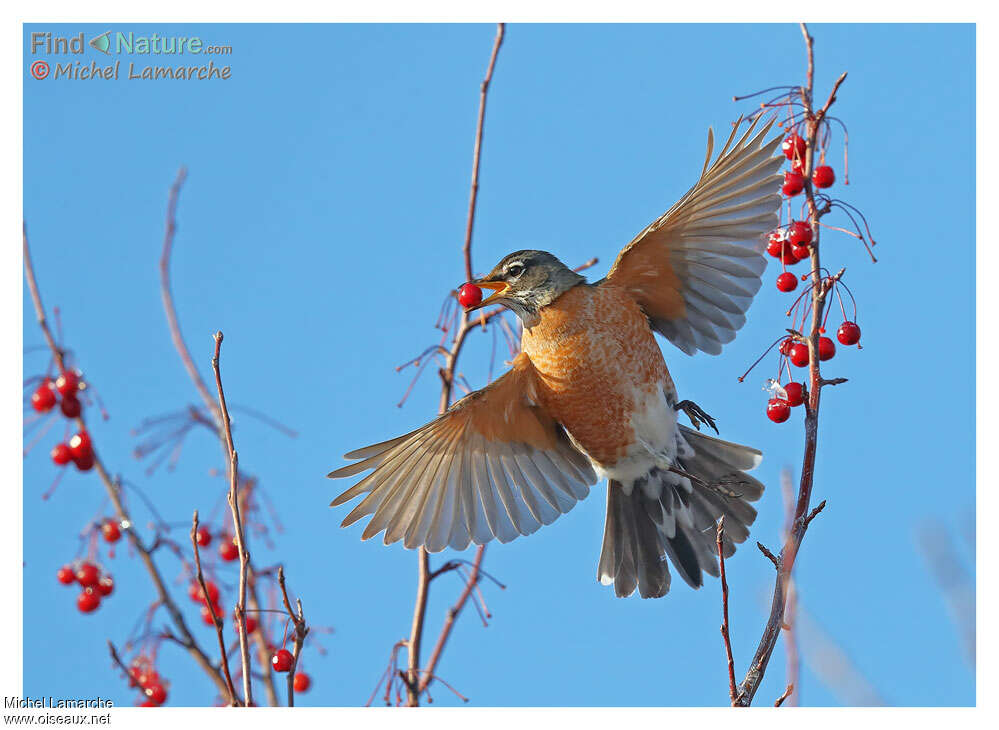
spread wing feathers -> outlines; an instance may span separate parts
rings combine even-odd
[[[341,523],[345,527],[371,514],[361,538],[365,540],[383,531],[385,545],[401,540],[408,549],[423,546],[433,553],[449,546],[461,550],[471,543],[482,544],[495,537],[504,543],[533,532],[570,510],[598,480],[588,460],[573,446],[561,426],[537,404],[533,396],[534,372],[528,358],[522,354],[514,361],[512,369],[490,385],[463,398],[436,420],[404,436],[352,451],[344,456],[358,461],[328,474],[332,478],[349,477],[371,469],[371,473],[331,502],[334,507],[366,494]]]
[[[667,558],[685,582],[697,589],[703,582],[702,571],[718,577],[716,530],[718,518],[725,517],[723,551],[726,557],[734,554],[736,545],[746,540],[757,513],[749,503],[762,497],[763,485],[745,472],[761,463],[760,451],[711,437],[681,426],[677,468],[698,478],[696,482],[676,473],[655,468],[626,487],[615,481],[609,482],[604,536],[597,577],[603,584],[614,584],[616,596],[627,597],[637,590],[643,598],[659,597],[669,592],[671,579]]]
[[[738,123],[714,163],[709,165],[713,148],[713,134],[709,129],[706,161],[699,181],[667,212],[641,232],[620,252],[605,281],[626,288],[644,309],[652,327],[689,355],[701,351],[717,355],[745,323],[745,314],[759,288],[766,261],[761,253],[766,233],[773,228],[780,203],[778,170],[784,157],[779,154],[780,135],[766,141],[773,120],[756,132],[758,118],[733,145]]]

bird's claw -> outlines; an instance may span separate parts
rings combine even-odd
[[[674,410],[678,411],[682,411],[687,415],[695,429],[700,431],[700,425],[702,422],[714,430],[718,435],[720,433],[713,418],[702,409],[695,403],[689,400],[682,400],[674,406]]]

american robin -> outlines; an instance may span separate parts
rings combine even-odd
[[[718,353],[742,325],[767,263],[760,253],[778,207],[779,136],[767,141],[770,124],[757,131],[755,122],[738,140],[736,127],[712,164],[713,137],[709,129],[707,158],[699,180],[671,209],[636,236],[620,253],[606,277],[592,285],[548,252],[532,250],[512,252],[475,284],[494,292],[474,308],[501,303],[523,320],[522,350],[503,377],[461,399],[434,421],[408,434],[345,454],[356,462],[329,473],[334,479],[374,471],[331,502],[333,507],[367,494],[342,522],[345,527],[370,514],[362,540],[384,531],[385,545],[402,540],[407,548],[461,549],[496,538],[505,543],[551,523],[585,497],[600,477],[608,480],[606,521],[597,578],[623,596],[662,597],[670,588],[667,556],[680,576],[695,589],[703,583],[702,571],[718,576],[715,529],[718,518],[725,516],[724,552],[729,556],[746,539],[757,512],[749,503],[761,497],[764,485],[745,473],[761,463],[759,450],[700,434],[700,421],[714,427],[714,421],[691,401],[680,400],[653,333],[659,332],[685,353]],[[678,424],[678,412],[685,412],[697,430]]]

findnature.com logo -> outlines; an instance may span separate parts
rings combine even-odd
[[[199,62],[203,56],[231,56],[233,51],[230,45],[208,44],[199,36],[138,35],[134,33],[108,30],[87,40],[84,32],[71,36],[57,36],[50,32],[32,32],[30,36],[30,55],[61,56],[84,55],[88,47],[110,58],[116,56],[183,56]],[[150,64],[129,60],[125,69],[120,58],[104,65],[96,61],[72,60],[68,58],[64,62],[60,59],[36,59],[29,64],[29,74],[38,81],[46,78],[76,80],[150,80],[167,79],[190,80],[229,80],[232,75],[231,65],[216,65],[213,58],[206,63],[185,63],[170,65]]]

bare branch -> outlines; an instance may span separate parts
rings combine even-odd
[[[734,669],[734,661],[730,638],[729,607],[729,593],[726,574],[723,544],[724,526],[724,515],[719,520],[716,532],[716,542],[720,573],[720,579],[722,592],[723,621],[721,628],[726,654],[729,683],[730,703],[735,706],[737,691]]]

